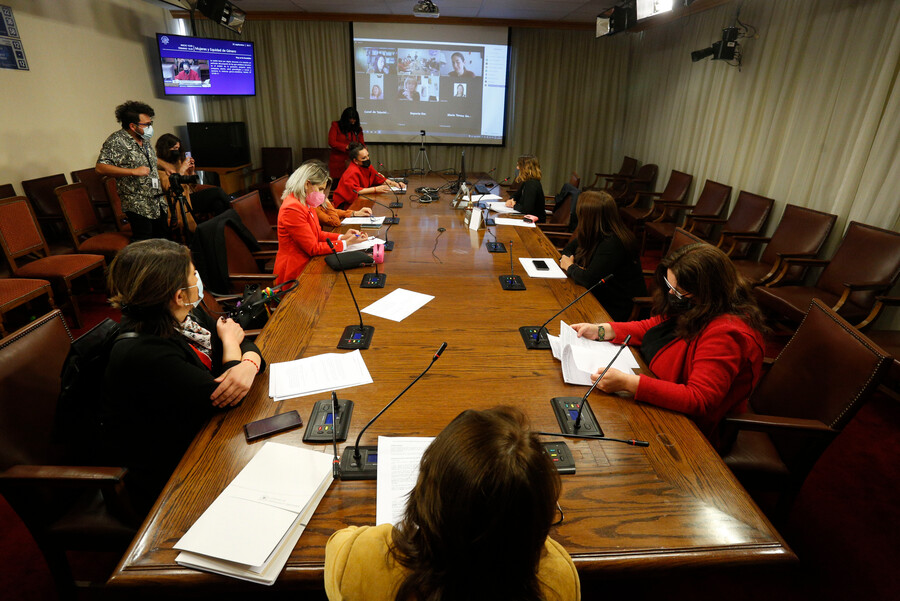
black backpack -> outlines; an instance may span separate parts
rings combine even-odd
[[[66,455],[75,462],[89,465],[103,463],[103,450],[106,437],[103,422],[103,396],[102,383],[112,348],[119,340],[138,337],[138,333],[130,332],[120,333],[118,323],[108,317],[80,337],[72,344],[61,371],[61,385],[54,425],[54,439],[67,450]]]

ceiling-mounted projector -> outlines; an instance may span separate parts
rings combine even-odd
[[[440,16],[438,7],[430,0],[420,0],[413,6],[413,15],[417,17],[421,17],[436,18]]]

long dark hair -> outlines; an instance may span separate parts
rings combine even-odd
[[[348,107],[344,109],[338,122],[338,126],[342,133],[346,134],[349,132],[361,133],[362,131],[359,115],[357,111],[354,107]],[[351,124],[350,120],[355,119],[355,123]]]
[[[109,301],[113,307],[121,309],[124,317],[123,326],[125,330],[164,337],[174,336],[176,323],[169,306],[177,291],[188,286],[188,270],[191,264],[191,256],[187,247],[165,239],[150,239],[133,243],[120,250],[109,266],[107,281],[110,294]]]
[[[155,150],[158,157],[170,163],[176,163],[183,157],[184,149],[180,147],[181,141],[176,135],[169,133],[160,135],[155,144]],[[171,148],[177,144],[180,146],[179,151],[172,151]]]
[[[615,201],[606,191],[587,191],[578,196],[576,211],[578,222],[574,235],[578,245],[573,261],[581,267],[586,267],[590,261],[598,244],[608,237],[613,236],[619,239],[630,256],[635,254],[637,250],[637,241],[632,231],[626,227],[622,221]]]
[[[682,247],[663,259],[657,267],[655,274],[656,284],[654,313],[677,317],[675,335],[688,340],[696,336],[716,317],[727,314],[736,316],[753,328],[761,332],[768,331],[764,317],[756,302],[749,285],[737,271],[730,259],[717,247],[704,243],[697,243]],[[675,277],[678,288],[692,295],[690,308],[680,312],[669,303],[673,298],[666,283],[667,270],[671,270]]]
[[[559,476],[537,436],[529,430],[523,412],[510,407],[497,407],[483,411],[467,410],[455,418],[437,437],[424,454],[416,486],[410,495],[404,518],[393,532],[391,555],[410,572],[397,591],[396,601],[432,601],[496,599],[541,600],[542,596],[537,575],[540,560],[560,492]]]

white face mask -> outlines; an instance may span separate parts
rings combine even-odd
[[[189,286],[181,290],[186,290],[190,288],[197,287],[198,291],[198,299],[193,302],[185,302],[184,306],[192,308],[196,308],[202,301],[204,296],[204,292],[202,280],[199,273],[195,269],[194,273],[198,283],[194,286]]]
[[[141,136],[145,141],[149,141],[153,136],[153,127],[154,126],[151,125],[144,127],[143,134],[142,132]]]

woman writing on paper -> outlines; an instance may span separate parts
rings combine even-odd
[[[761,376],[764,347],[762,333],[765,329],[764,319],[747,284],[737,272],[730,260],[720,249],[703,242],[683,247],[661,261],[656,272],[657,285],[653,318],[636,322],[580,323],[572,326],[580,336],[620,343],[630,334],[632,344],[640,345],[641,354],[657,378],[624,373],[614,368],[609,369],[597,387],[605,392],[625,391],[634,395],[634,399],[684,413],[691,417],[714,445],[718,444],[718,425],[725,415],[746,410],[748,396]]]
[[[615,200],[606,192],[589,191],[581,194],[576,207],[578,224],[571,240],[562,252],[560,266],[573,281],[586,288],[593,286],[603,278],[612,274],[612,279],[594,289],[593,294],[615,321],[627,319],[632,310],[634,297],[648,295],[638,255],[638,246],[634,234],[623,224]]]
[[[513,183],[522,184],[514,193],[511,199],[506,202],[506,206],[514,209],[520,213],[536,217],[538,222],[544,222],[546,218],[544,193],[541,183],[541,169],[537,157],[530,155],[523,155],[518,158],[516,170],[517,175]]]
[[[278,215],[277,228],[279,245],[275,264],[276,284],[298,278],[313,256],[329,254],[333,252],[328,244],[330,240],[338,253],[352,242],[367,240],[367,234],[352,229],[344,234],[326,232],[322,231],[315,209],[325,203],[325,191],[332,182],[323,163],[319,161],[311,160],[301,165],[287,180]]]
[[[410,494],[404,517],[398,525],[351,527],[333,533],[325,548],[325,590],[330,601],[357,599],[466,599],[475,601],[503,599],[557,601],[580,599],[579,576],[567,551],[547,535],[554,522],[561,485],[559,476],[537,435],[528,429],[525,417],[520,411],[506,406],[483,411],[467,410],[460,414],[439,434],[424,453],[416,485]]]
[[[244,332],[234,320],[209,316],[200,305],[203,295],[203,284],[191,261],[188,248],[165,239],[151,239],[134,243],[121,250],[110,264],[108,278],[111,304],[122,311],[121,332],[135,332],[137,336],[117,341],[113,346],[103,381],[104,423],[112,465],[123,465],[129,468],[127,483],[137,504],[144,510],[149,509],[192,440],[206,420],[217,412],[240,403],[265,365],[260,352],[253,342],[244,339]]]

